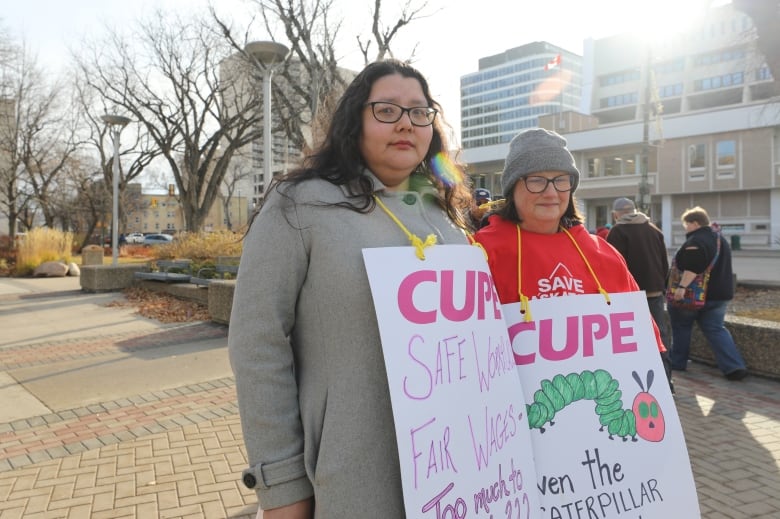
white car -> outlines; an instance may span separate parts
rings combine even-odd
[[[152,245],[165,244],[169,243],[173,240],[172,236],[165,234],[149,234],[144,237],[143,244],[148,245]]]
[[[125,239],[128,244],[142,244],[144,241],[144,234],[139,232],[133,232],[135,233],[130,233],[126,235]]]

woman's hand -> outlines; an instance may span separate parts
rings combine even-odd
[[[311,498],[306,500],[297,502],[290,505],[267,510],[259,510],[256,519],[313,519],[313,498]]]
[[[673,295],[673,299],[676,301],[680,300],[684,297],[686,288],[696,277],[697,275],[695,272],[684,270],[681,276],[680,281],[678,285],[675,289]]]

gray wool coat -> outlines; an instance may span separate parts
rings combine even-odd
[[[368,215],[324,204],[347,200],[341,188],[321,180],[309,180],[288,189],[289,199],[272,190],[246,237],[236,285],[229,330],[229,354],[236,381],[241,420],[250,466],[263,510],[289,504],[315,495],[316,518],[372,517],[397,519],[404,516],[400,469],[389,391],[377,322],[361,249],[410,245],[405,234],[379,206]],[[369,172],[379,197],[409,231],[423,238],[434,232],[440,244],[467,243],[466,235],[429,196],[411,192],[390,192]]]

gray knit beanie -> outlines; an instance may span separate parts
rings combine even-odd
[[[566,147],[566,140],[555,132],[539,128],[524,130],[512,139],[505,163],[502,179],[502,187],[504,195],[507,199],[511,199],[514,186],[519,179],[533,173],[545,171],[558,171],[574,174],[572,193],[576,190],[579,181],[580,173],[577,168],[573,157]]]

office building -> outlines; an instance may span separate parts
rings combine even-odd
[[[684,231],[679,220],[684,209],[698,205],[704,207],[736,249],[780,249],[780,100],[773,97],[774,80],[755,44],[756,36],[751,19],[728,4],[712,8],[682,33],[649,45],[629,33],[586,42],[582,68],[593,72],[582,80],[588,85],[590,109],[563,114],[568,126],[557,125],[559,116],[548,115],[538,118],[541,127],[559,130],[565,137],[583,175],[576,195],[590,230],[610,222],[612,201],[618,197],[631,197],[663,229],[668,247],[675,248],[684,241]],[[500,173],[508,144],[495,145],[477,168]]]
[[[495,172],[500,173],[508,144],[519,131],[539,125],[539,115],[552,114],[559,116],[552,120],[556,130],[562,131],[571,121],[564,116],[567,111],[580,110],[582,94],[582,57],[546,42],[534,42],[480,59],[478,71],[461,77],[461,142],[464,149],[463,159],[469,164],[468,172],[478,187],[485,187],[495,193],[500,192],[500,182]]]

